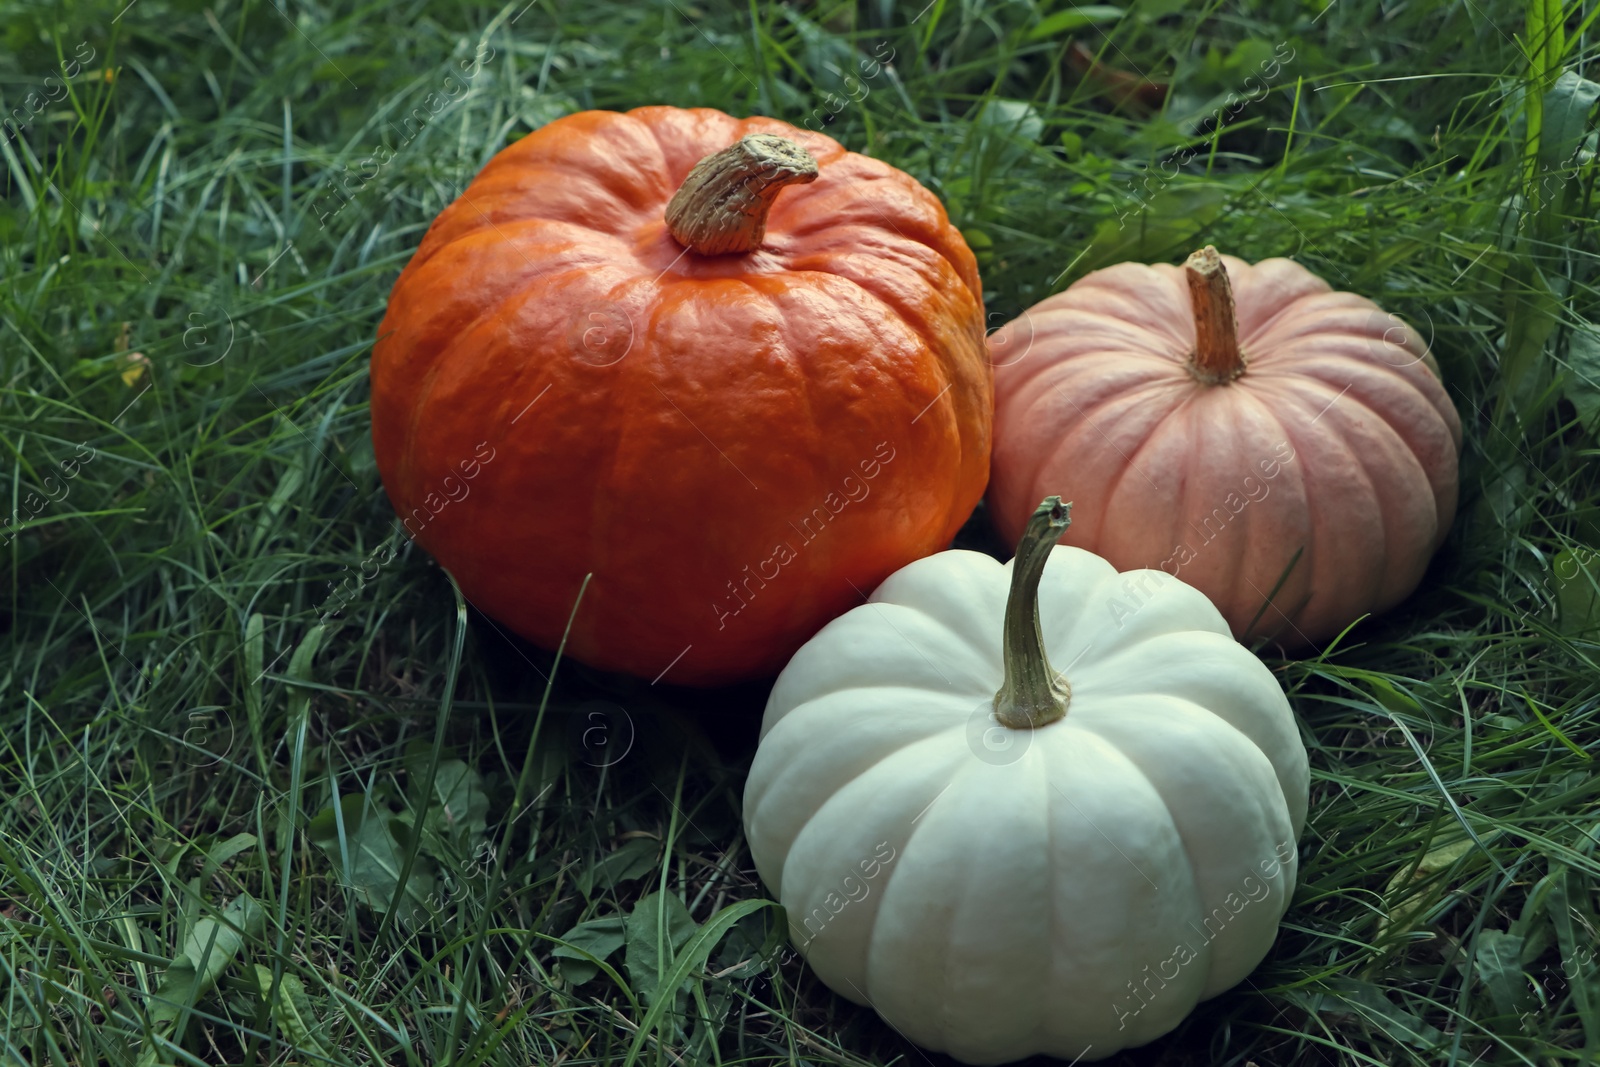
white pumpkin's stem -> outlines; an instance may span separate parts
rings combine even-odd
[[[813,182],[819,173],[816,161],[800,143],[772,134],[750,134],[728,148],[700,159],[668,204],[664,219],[673,237],[683,246],[703,255],[751,252],[761,247],[768,211],[784,186]]]
[[[1238,331],[1231,285],[1224,265],[1215,248],[1209,245],[1190,256],[1184,266],[1195,324],[1197,344],[1190,361],[1190,370],[1195,378],[1207,384],[1224,384],[1244,373],[1246,363],[1238,342]]]
[[[1004,683],[994,699],[995,717],[1003,725],[1011,729],[1039,728],[1064,718],[1071,698],[1071,686],[1052,669],[1045,651],[1039,617],[1038,589],[1043,570],[1063,531],[1070,525],[1071,502],[1064,504],[1058,495],[1045,498],[1028,522],[1012,564],[1011,585],[1005,613],[1003,636]]]

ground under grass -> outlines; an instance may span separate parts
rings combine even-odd
[[[1293,698],[1315,776],[1298,892],[1274,951],[1247,983],[1203,1005],[1170,1037],[1113,1061],[1128,1064],[1551,1064],[1592,1062],[1600,1047],[1598,587],[1600,344],[1594,217],[1594,11],[1578,5],[1297,0],[1239,3],[801,5],[540,0],[497,8],[438,0],[143,0],[59,5],[13,0],[1,25],[0,438],[5,466],[0,599],[0,1061],[17,1064],[296,1063],[877,1063],[926,1060],[874,1016],[829,994],[779,942],[742,839],[738,803],[767,686],[702,693],[598,674],[521,643],[472,611],[400,530],[374,470],[366,402],[368,354],[389,286],[434,216],[507,141],[573,109],[694,104],[809,123],[911,172],[941,196],[979,254],[994,325],[1092,269],[1124,258],[1173,262],[1207,241],[1250,260],[1283,254],[1403,315],[1430,339],[1466,428],[1459,519],[1416,597],[1310,657],[1268,660]],[[1132,76],[1171,86],[1152,106],[1078,72],[1071,40]],[[467,82],[437,113],[405,121],[454,71]],[[961,540],[998,552],[980,511]]]

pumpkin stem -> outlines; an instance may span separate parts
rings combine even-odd
[[[759,248],[764,235],[767,214],[778,194],[788,185],[813,182],[818,176],[817,162],[800,143],[772,134],[750,134],[725,150],[704,157],[691,171],[666,207],[665,220],[671,235],[683,246],[703,255],[751,252]]]
[[[1052,669],[1044,648],[1038,605],[1038,586],[1046,564],[1063,531],[1070,525],[1071,502],[1063,504],[1059,495],[1046,498],[1034,512],[1022,536],[1012,566],[1011,586],[1006,608],[1003,635],[1004,683],[994,699],[995,717],[1002,725],[1014,729],[1038,728],[1064,718],[1071,696],[1071,686]]]
[[[1220,256],[1214,247],[1209,245],[1189,256],[1184,267],[1189,288],[1197,339],[1196,348],[1190,360],[1190,370],[1195,378],[1207,384],[1225,384],[1245,371],[1245,359],[1239,346],[1234,303],[1229,278]]]

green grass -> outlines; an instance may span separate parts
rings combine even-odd
[[[1113,1061],[1128,1064],[1565,1064],[1600,1054],[1598,569],[1600,388],[1592,102],[1565,72],[1595,72],[1594,9],[1472,1],[1134,2],[1130,11],[940,0],[930,4],[516,3],[144,0],[60,6],[17,0],[5,8],[0,83],[7,120],[0,149],[0,431],[6,468],[0,654],[0,1061],[8,1064],[257,1063],[855,1063],[925,1060],[872,1014],[835,998],[769,936],[777,926],[742,840],[738,805],[766,686],[700,693],[601,675],[516,641],[466,606],[443,573],[405,540],[381,490],[369,441],[365,365],[388,289],[430,221],[499,147],[567,111],[663,102],[806,120],[835,110],[828,132],[911,172],[938,193],[980,254],[993,325],[1096,267],[1125,258],[1172,262],[1206,241],[1250,259],[1283,254],[1409,318],[1431,340],[1466,427],[1461,514],[1418,595],[1312,659],[1270,660],[1293,698],[1315,776],[1298,892],[1274,951],[1247,983],[1202,1006],[1170,1037]],[[1063,61],[1071,33],[1112,63],[1173,84],[1161,113],[1117,111]],[[491,48],[465,94],[411,136],[399,117]],[[893,67],[848,83],[838,74],[891,49]],[[1265,64],[1289,53],[1253,100],[1229,116],[1227,93],[1254,94]],[[962,542],[997,550],[979,513]]]

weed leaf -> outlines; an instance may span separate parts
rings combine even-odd
[[[598,891],[602,893],[613,890],[623,883],[638,879],[657,869],[660,843],[652,838],[641,837],[630,840],[596,864],[576,876],[573,882],[585,896],[592,899]]]
[[[391,827],[394,816],[386,809],[375,807],[372,799],[362,794],[349,794],[339,798],[344,832],[341,840],[336,813],[331,807],[318,813],[308,824],[308,837],[321,848],[340,873],[342,882],[364,904],[381,914],[387,910],[394,895],[405,854]],[[410,873],[398,919],[413,924],[419,922],[438,886],[431,861],[419,856]]]
[[[237,956],[245,936],[259,934],[264,927],[266,914],[251,897],[242,893],[225,907],[219,918],[204,917],[195,922],[184,938],[183,950],[167,969],[152,1000],[150,1016],[153,1023],[169,1024],[213,987],[219,975]]]
[[[300,979],[293,974],[285,973],[280,978],[276,996],[270,1004],[271,1017],[296,1050],[326,1057],[328,1053],[314,1032],[315,1017],[310,1000]],[[254,968],[257,984],[264,998],[272,994],[273,969],[257,963]]]
[[[603,961],[624,945],[627,938],[625,920],[620,915],[581,922],[566,932],[552,954],[565,961],[560,965],[563,976],[575,985],[587,982],[600,972],[594,960]]]
[[[626,923],[627,949],[625,961],[631,985],[642,1001],[648,1005],[655,999],[660,979],[671,967],[676,953],[696,932],[697,926],[681,899],[674,893],[655,892],[645,897],[636,904]]]

